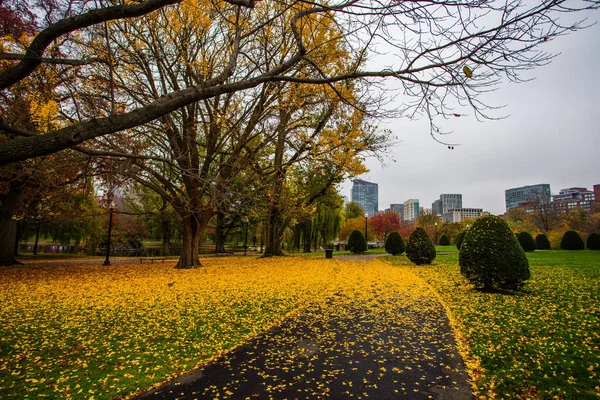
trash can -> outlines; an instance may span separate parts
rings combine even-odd
[[[332,258],[333,254],[333,249],[325,249],[325,257],[328,258]]]

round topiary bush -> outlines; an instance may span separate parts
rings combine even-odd
[[[591,233],[588,237],[587,239],[586,246],[589,250],[600,250],[600,234],[596,233]]]
[[[477,219],[473,225],[467,232],[460,248],[459,259],[461,274],[478,287],[483,288],[497,288],[514,289],[522,285],[530,276],[529,264],[526,255],[505,221],[497,216],[487,215]]]
[[[439,245],[442,246],[449,246],[451,245],[450,240],[446,234],[443,234],[440,239],[439,241]]]
[[[400,233],[395,231],[390,233],[387,238],[385,244],[385,249],[387,253],[394,255],[398,255],[404,253],[406,246],[405,242]]]
[[[367,251],[367,242],[363,234],[360,230],[354,230],[351,234],[348,241],[348,250],[354,253],[362,253]]]
[[[532,236],[527,232],[522,232],[518,235],[517,239],[519,243],[525,252],[531,252],[537,249],[536,244]]]
[[[418,265],[425,264],[430,264],[436,258],[436,252],[434,244],[423,228],[419,227],[412,232],[409,238],[406,248],[406,254],[410,261]]]
[[[575,231],[567,231],[563,236],[560,244],[560,248],[564,250],[581,250],[585,249],[585,245],[580,235]]]
[[[551,249],[551,245],[549,240],[547,236],[543,234],[538,234],[535,239],[535,241],[537,249],[543,250],[547,250]]]
[[[461,246],[467,231],[465,230],[463,231],[461,231],[457,236],[455,242],[455,244],[458,250],[460,250]]]

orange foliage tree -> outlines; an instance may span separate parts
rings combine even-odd
[[[396,231],[400,231],[403,226],[402,220],[398,213],[394,212],[380,212],[369,218],[369,222],[373,228],[373,229],[378,240],[383,241],[390,232]]]

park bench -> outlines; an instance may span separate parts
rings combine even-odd
[[[158,261],[160,260],[164,263],[167,258],[163,258],[157,257],[159,258],[140,258],[140,263],[144,263],[144,261],[149,261],[150,263],[154,263],[154,261]]]

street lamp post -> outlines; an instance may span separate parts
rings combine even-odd
[[[37,255],[38,243],[40,227],[40,222],[39,217],[36,221],[36,233],[35,242],[33,250],[33,256],[36,257]]]
[[[108,233],[106,249],[106,258],[103,264],[105,266],[110,266],[111,264],[109,259],[110,251],[111,240],[112,226],[112,220],[113,210],[112,206],[109,210],[109,222]]]
[[[365,239],[367,243],[367,248],[368,246],[368,213],[365,213]]]
[[[439,223],[435,222],[435,244],[438,245],[438,237],[437,230],[438,224]]]
[[[248,229],[248,225],[249,221],[247,217],[246,216],[243,220],[243,221],[245,225],[244,245],[244,256],[248,255],[247,254],[247,247]]]

